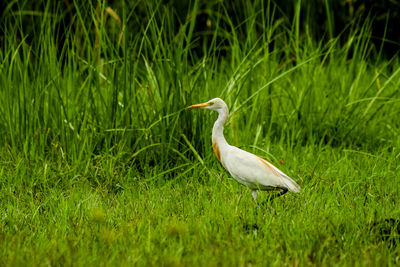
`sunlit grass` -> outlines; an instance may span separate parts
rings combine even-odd
[[[358,263],[363,264],[397,262],[398,250],[388,239],[371,230],[374,223],[399,216],[398,160],[391,153],[385,152],[374,155],[349,150],[325,149],[298,147],[289,151],[273,146],[273,154],[282,156],[291,167],[286,169],[304,186],[300,195],[289,194],[271,203],[265,203],[267,194],[260,194],[260,205],[254,203],[248,190],[227,177],[211,159],[205,159],[212,169],[210,174],[201,166],[171,182],[164,180],[145,181],[147,177],[128,175],[129,169],[117,175],[113,183],[98,185],[94,176],[101,169],[106,169],[108,164],[89,167],[87,174],[76,172],[72,166],[59,167],[54,163],[36,163],[28,169],[29,162],[21,160],[14,163],[2,162],[1,169],[2,220],[0,228],[2,240],[0,257],[5,265],[22,264],[28,260],[33,264],[48,262],[55,264],[144,264],[166,264],[170,262],[188,264],[242,264],[323,263],[327,264]],[[399,239],[394,232],[390,238]],[[99,177],[101,181],[109,177]]]

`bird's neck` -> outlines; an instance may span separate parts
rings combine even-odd
[[[228,145],[223,133],[224,127],[224,125],[228,118],[229,112],[227,106],[226,108],[219,111],[219,115],[217,120],[215,122],[213,128],[212,135],[212,139],[214,145],[214,143],[217,144],[219,146],[221,146]]]

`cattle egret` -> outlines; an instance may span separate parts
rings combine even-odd
[[[217,111],[219,115],[217,120],[215,121],[212,132],[212,147],[218,159],[226,170],[240,183],[248,187],[252,190],[252,195],[255,201],[257,197],[257,190],[280,190],[280,192],[274,197],[282,195],[289,191],[297,193],[300,192],[300,187],[296,182],[273,165],[267,161],[253,154],[228,144],[223,133],[224,125],[228,118],[229,111],[225,102],[219,98],[215,98],[204,103],[192,105],[187,109],[200,108]]]

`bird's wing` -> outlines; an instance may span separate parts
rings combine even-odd
[[[300,191],[300,186],[291,178],[276,167],[275,166],[264,159],[258,157],[264,164],[265,165],[275,174],[280,177],[281,181],[285,185],[287,189],[293,192],[299,193]]]
[[[234,178],[250,187],[265,189],[269,187],[287,188],[289,190],[295,192],[299,192],[300,188],[291,178],[267,161],[253,154],[233,146],[230,146],[228,153],[224,153],[224,157],[223,160],[226,168]]]

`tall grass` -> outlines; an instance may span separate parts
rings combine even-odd
[[[209,146],[208,130],[213,117],[181,111],[188,104],[219,96],[227,101],[233,113],[227,134],[237,142],[238,136],[257,128],[261,136],[271,138],[283,138],[303,144],[309,140],[337,145],[341,143],[362,146],[392,140],[398,132],[398,122],[393,113],[398,107],[399,68],[397,60],[373,63],[369,60],[377,52],[370,42],[370,24],[366,22],[352,32],[344,46],[340,46],[334,37],[326,44],[313,40],[308,36],[299,34],[298,19],[293,22],[294,27],[290,28],[287,21],[278,18],[273,3],[242,3],[237,6],[246,10],[247,19],[237,26],[221,2],[211,9],[200,10],[196,0],[185,18],[178,18],[173,9],[158,2],[151,3],[143,2],[131,7],[124,4],[116,13],[124,14],[123,29],[112,16],[107,16],[105,2],[99,2],[99,6],[79,5],[75,2],[69,10],[43,2],[44,12],[19,9],[4,16],[4,44],[1,54],[1,125],[3,140],[14,151],[21,151],[26,155],[58,155],[80,162],[102,151],[146,152],[145,156],[162,165],[167,164],[169,158],[180,158],[174,150],[183,152],[181,156],[186,157],[188,148],[183,135],[202,151]],[[207,14],[211,27],[205,33],[193,33],[198,14]],[[203,53],[195,53],[201,38],[195,34],[206,35],[209,41],[203,46]],[[29,20],[38,25],[27,32],[24,22]],[[138,16],[139,12],[146,12],[145,21]],[[7,9],[13,10],[18,3],[12,2]],[[392,125],[392,131],[386,131],[387,125]],[[70,17],[67,27],[62,22]],[[136,25],[132,30],[125,25]],[[238,139],[247,141],[243,136]]]

